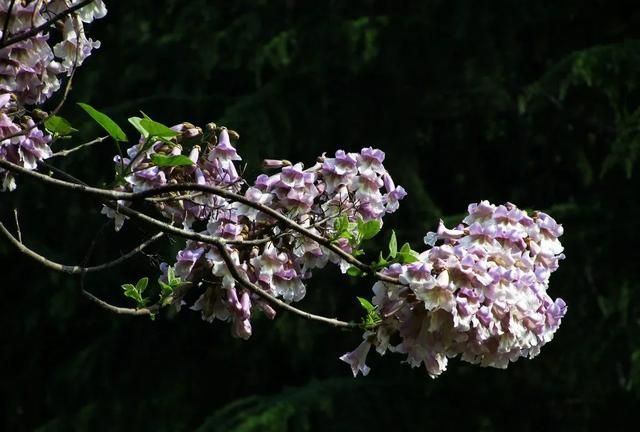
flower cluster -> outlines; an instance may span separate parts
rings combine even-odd
[[[175,193],[160,197],[156,205],[163,216],[173,222],[179,222],[187,229],[224,240],[241,277],[257,285],[270,294],[287,302],[300,301],[306,294],[305,281],[315,269],[323,267],[329,262],[340,264],[344,272],[348,266],[336,254],[250,204],[255,203],[280,213],[314,234],[333,240],[335,245],[351,254],[361,241],[357,234],[348,233],[349,228],[366,221],[377,221],[381,226],[383,216],[396,210],[399,202],[406,194],[402,186],[396,186],[383,166],[384,152],[366,147],[359,153],[336,152],[334,157],[321,156],[313,166],[305,169],[302,163],[292,164],[286,161],[265,161],[265,167],[280,169],[272,175],[261,174],[251,185],[239,175],[235,163],[242,159],[231,142],[229,130],[210,124],[204,130],[187,123],[172,128],[176,135],[171,140],[143,138],[128,150],[126,158],[114,157],[115,165],[123,180],[117,189],[136,192],[168,184],[194,183],[211,186],[241,194],[249,202],[241,203],[209,193]],[[275,313],[269,305],[239,285],[215,247],[206,243],[188,241],[185,248],[179,252],[173,266],[176,276],[190,285],[201,286],[204,292],[193,306],[208,321],[215,319],[232,321],[233,335],[247,339],[251,334],[250,313],[254,304],[272,318]],[[122,226],[125,216],[109,207],[104,207],[103,212],[115,219],[117,230]],[[182,301],[182,295],[175,295],[174,300],[179,307]],[[168,267],[163,265],[164,279]]]
[[[379,327],[366,332],[362,344],[353,352],[341,357],[355,372],[369,373],[364,360],[372,344],[382,355],[388,350],[406,354],[408,363],[414,367],[424,365],[430,376],[435,377],[446,369],[448,358],[458,356],[470,363],[502,368],[521,357],[531,358],[537,355],[543,345],[551,340],[566,312],[566,304],[561,298],[554,300],[547,294],[549,277],[557,268],[563,249],[558,239],[564,230],[548,215],[538,211],[531,216],[511,203],[497,206],[484,202],[469,205],[469,215],[455,229],[447,229],[441,221],[437,232],[427,234],[424,242],[433,247],[418,255],[420,259],[409,264],[392,264],[384,273],[396,277],[401,284],[378,282],[373,286],[373,301],[381,321]],[[392,347],[389,342],[391,336],[399,336],[400,343]]]
[[[36,162],[51,156],[51,151],[48,144],[51,138],[38,128],[32,118],[25,114],[29,106],[42,104],[60,88],[60,77],[65,74],[70,75],[73,69],[81,64],[94,48],[98,48],[100,43],[87,38],[84,29],[84,24],[106,15],[106,9],[102,0],[96,0],[90,4],[63,18],[60,38],[55,44],[50,34],[42,32],[0,48],[0,157],[28,169],[34,169]],[[39,2],[0,0],[0,45],[45,23],[50,17],[63,12],[81,0],[58,0]],[[2,180],[2,190],[13,190],[16,186],[13,176],[0,168],[0,180]]]
[[[50,157],[52,153],[48,145],[50,140],[50,136],[44,134],[40,129],[36,128],[32,119],[27,118],[25,124],[25,129],[24,133],[5,140],[0,143],[0,158],[32,170],[37,167],[37,161]],[[4,137],[20,133],[23,129],[20,125],[16,124],[4,111],[5,107],[10,104],[11,94],[4,94],[0,96],[0,135]],[[8,172],[3,172],[0,168],[0,179],[2,179],[1,190],[13,190],[16,186],[14,177]]]

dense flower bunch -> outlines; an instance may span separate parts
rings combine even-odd
[[[29,106],[42,104],[56,91],[60,88],[60,80],[63,75],[70,75],[74,68],[81,65],[94,48],[98,48],[100,43],[87,38],[84,29],[84,24],[106,15],[106,9],[102,0],[95,1],[67,16],[61,22],[61,36],[54,39],[48,32],[40,32],[30,37],[0,48],[0,158],[33,170],[36,162],[51,156],[49,144],[51,137],[38,128],[28,112]],[[81,0],[56,0],[50,1],[0,0],[0,39],[2,43],[29,31],[34,28],[46,23],[48,18],[61,13]],[[11,174],[0,169],[0,178],[2,182],[2,190],[13,190],[16,186],[14,178]]]
[[[286,161],[265,160],[265,167],[280,169],[275,175],[261,174],[251,186],[240,176],[235,165],[241,158],[231,142],[229,131],[211,124],[203,130],[186,123],[172,128],[177,135],[169,140],[152,140],[143,136],[138,144],[128,149],[126,158],[115,157],[115,165],[124,180],[117,189],[136,192],[168,184],[193,183],[217,187],[236,193],[242,193],[249,201],[266,206],[285,215],[314,234],[330,239],[345,252],[352,253],[361,240],[356,233],[348,233],[348,229],[363,221],[378,221],[381,225],[383,216],[396,210],[399,202],[406,194],[403,188],[395,185],[383,165],[384,152],[366,147],[359,153],[336,152],[334,157],[321,156],[313,166],[305,169],[302,163],[292,164]],[[210,193],[197,193],[188,195],[167,194],[156,205],[164,217],[185,227],[227,241],[227,250],[241,276],[274,296],[289,302],[300,301],[306,294],[304,281],[310,277],[313,269],[324,267],[329,262],[339,263],[344,272],[348,266],[339,257],[316,242],[292,230],[267,214],[245,203],[239,203]],[[204,292],[191,308],[201,311],[204,320],[232,320],[233,335],[247,339],[251,333],[250,316],[254,304],[272,318],[275,311],[260,298],[239,286],[216,248],[209,244],[189,240],[185,248],[178,253],[173,269],[176,276],[186,283],[199,286]],[[122,226],[125,216],[110,207],[104,207],[103,212],[116,220],[116,230]],[[161,280],[166,282],[169,265],[164,264]],[[179,307],[182,301],[181,294],[175,294],[173,300]]]
[[[382,355],[388,350],[407,354],[407,362],[414,367],[424,364],[430,376],[435,377],[446,369],[448,357],[461,356],[462,360],[487,366],[503,368],[520,357],[535,357],[540,351],[541,347],[552,339],[566,311],[566,303],[561,299],[552,300],[547,293],[549,277],[557,268],[563,249],[558,239],[564,230],[549,215],[539,212],[529,215],[512,204],[496,206],[485,201],[469,205],[469,214],[456,229],[447,229],[441,222],[437,232],[427,234],[424,242],[433,247],[422,253],[417,261],[409,264],[392,264],[384,273],[399,278],[401,286],[379,281],[373,287],[373,301],[381,322],[374,330],[365,332],[364,341],[354,352],[345,355],[341,358],[352,366],[354,375],[359,371],[366,375],[369,369],[364,362],[372,344]],[[390,337],[398,337],[401,342],[393,347],[389,343]]]

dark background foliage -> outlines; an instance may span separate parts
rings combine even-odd
[[[338,356],[360,343],[358,334],[344,333],[283,314],[274,322],[257,319],[249,342],[232,339],[227,324],[202,322],[197,313],[163,314],[155,320],[111,315],[80,297],[77,279],[45,270],[0,241],[4,309],[0,319],[1,409],[0,429],[10,431],[150,430],[155,431],[278,431],[451,429],[456,430],[616,430],[626,423],[637,424],[640,395],[640,302],[637,246],[639,242],[638,161],[640,150],[640,9],[631,2],[562,0],[554,2],[526,1],[271,1],[140,0],[108,3],[109,15],[90,30],[103,44],[79,72],[63,115],[83,132],[66,147],[100,133],[74,103],[89,102],[123,124],[140,110],[169,125],[187,120],[201,125],[212,120],[241,132],[240,150],[251,178],[264,156],[312,162],[319,153],[373,146],[385,149],[387,167],[409,192],[398,213],[386,219],[384,231],[371,249],[382,248],[392,228],[415,248],[440,217],[457,221],[469,202],[485,199],[549,211],[565,228],[566,259],[551,280],[551,295],[565,298],[570,309],[556,337],[535,360],[513,363],[506,371],[478,368],[452,359],[448,372],[434,381],[424,371],[400,364],[400,355],[370,356],[371,375],[354,380]],[[19,206],[25,243],[65,263],[80,263],[94,238],[99,238],[93,262],[115,257],[145,235],[142,229],[129,224],[119,234],[106,227],[95,201],[20,179],[20,190],[0,197],[0,218],[9,223],[13,206]],[[354,319],[360,314],[354,296],[367,296],[372,282],[348,280],[332,268],[314,277],[302,306],[312,311]],[[125,306],[119,285],[147,275],[155,278],[154,258],[143,256],[115,270],[86,280],[93,293]],[[58,165],[97,185],[110,180],[114,148],[105,142],[93,152],[78,152]],[[173,255],[180,241],[153,251]]]

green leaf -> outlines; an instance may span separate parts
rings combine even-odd
[[[366,311],[366,315],[362,318],[362,326],[366,329],[370,329],[376,327],[381,321],[380,315],[378,313],[374,305],[373,305],[367,300],[363,298],[357,297],[358,300],[363,309]]]
[[[151,157],[152,161],[156,166],[160,167],[183,166],[188,166],[193,165],[193,161],[188,157],[184,155],[171,155],[153,154]]]
[[[389,246],[389,255],[392,259],[396,257],[398,250],[397,240],[396,236],[395,231],[392,230],[391,239],[390,237]]]
[[[350,232],[348,231],[344,231],[339,234],[338,238],[345,238],[349,240],[353,240],[354,239],[354,235]]]
[[[96,121],[99,125],[103,127],[108,134],[116,141],[126,141],[128,140],[125,134],[121,128],[109,117],[105,114],[99,111],[87,104],[83,103],[78,103],[79,106]]]
[[[160,286],[161,290],[161,297],[166,297],[174,293],[174,289],[172,286],[161,281],[159,281]]]
[[[381,251],[379,254],[379,256],[378,261],[373,263],[373,266],[377,269],[383,268],[387,266],[389,263],[383,256]]]
[[[145,114],[145,117],[139,121],[139,125],[143,128],[148,132],[149,136],[153,136],[157,137],[168,138],[174,137],[178,135],[178,133],[165,125],[150,119]]]
[[[404,264],[407,264],[415,262],[419,260],[419,253],[411,249],[410,243],[404,243],[397,255],[398,261]]]
[[[143,277],[145,278],[141,278],[137,283],[135,289],[141,294],[144,292],[147,287],[149,279],[147,278],[149,277]]]
[[[173,286],[174,285],[176,281],[175,274],[175,270],[174,268],[170,266],[167,270],[167,278],[169,285]]]
[[[363,275],[364,274],[362,270],[357,267],[353,266],[352,266],[347,269],[347,274],[350,276],[355,277],[359,277]]]
[[[140,293],[134,285],[130,284],[123,284],[122,287],[124,291],[124,295],[136,301],[137,304],[140,305],[144,304],[144,301]]]
[[[362,239],[367,240],[373,238],[377,234],[378,234],[383,224],[378,220],[371,220],[366,222],[362,221],[358,221],[358,230]]]
[[[408,253],[412,251],[410,244],[407,242],[405,243],[404,243],[400,250],[400,253]]]
[[[398,254],[399,260],[402,264],[408,264],[419,261],[419,257],[417,253],[413,251],[409,253],[403,253],[401,252]]]
[[[44,123],[47,130],[53,134],[61,136],[65,136],[69,135],[74,132],[77,132],[77,129],[73,128],[67,120],[61,117],[56,115],[52,115],[46,119]]]
[[[336,218],[334,222],[334,227],[337,233],[340,234],[347,230],[349,225],[348,218],[345,216],[341,216],[337,218]]]
[[[141,122],[143,119],[139,117],[132,117],[128,118],[129,123],[134,126],[134,127],[145,139],[149,137],[149,132],[142,126]]]
[[[374,306],[367,300],[361,297],[357,297],[358,300],[360,304],[367,313],[375,312],[375,306]]]

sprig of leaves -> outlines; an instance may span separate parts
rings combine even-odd
[[[143,297],[143,294],[147,287],[149,281],[148,277],[143,277],[137,282],[135,286],[132,284],[123,284],[122,288],[124,291],[124,295],[132,299],[136,302],[138,308],[142,308],[146,306],[148,299]]]
[[[377,270],[388,267],[390,265],[395,263],[408,264],[415,262],[419,260],[419,253],[411,248],[410,243],[404,243],[400,249],[398,249],[397,237],[393,230],[391,236],[388,246],[388,255],[385,257],[381,251],[377,261],[372,263],[371,265],[373,269]]]
[[[177,289],[186,283],[180,278],[175,276],[175,269],[172,267],[168,267],[167,272],[167,282],[159,281],[160,289],[160,300],[162,305],[166,305],[172,301],[172,296]]]
[[[376,307],[367,300],[361,297],[357,297],[358,300],[365,313],[361,321],[361,326],[365,329],[372,329],[378,326],[382,321],[380,316],[377,311]]]
[[[159,297],[160,297],[159,301],[162,306],[165,306],[171,303],[173,299],[172,296],[178,288],[186,283],[180,278],[175,276],[175,270],[172,266],[167,269],[167,282],[162,281],[158,281],[160,289]],[[146,307],[149,303],[149,297],[145,297],[144,293],[148,286],[149,278],[147,277],[142,277],[135,285],[131,284],[123,284],[122,287],[125,296],[134,300],[138,308]]]

